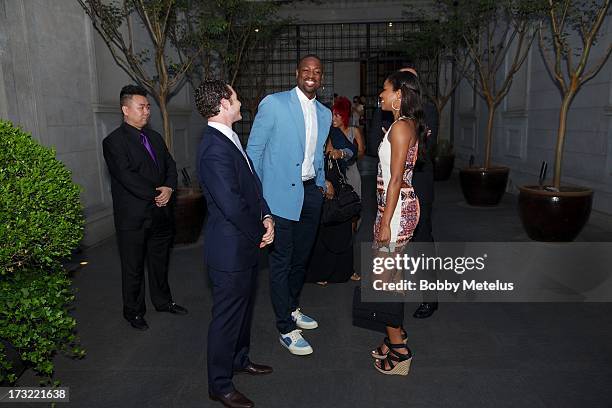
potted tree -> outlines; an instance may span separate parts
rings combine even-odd
[[[434,181],[444,181],[449,179],[452,173],[454,166],[455,156],[453,151],[453,147],[449,140],[443,140],[439,140],[433,149],[433,157]]]
[[[134,81],[147,89],[159,107],[163,126],[163,135],[168,148],[172,152],[173,143],[172,130],[168,108],[170,101],[181,90],[194,63],[201,55],[206,47],[210,45],[207,34],[218,29],[211,23],[199,18],[206,6],[203,2],[168,0],[160,0],[147,2],[124,0],[120,3],[97,0],[77,0],[91,20],[94,27],[108,48],[117,65]],[[204,198],[199,186],[185,185],[176,189],[172,202],[175,221],[175,243],[191,243],[196,241],[200,235],[204,214],[198,214],[203,208]],[[152,48],[139,47],[134,32],[134,20],[140,22],[145,29]]]
[[[94,28],[107,46],[115,62],[129,77],[148,91],[159,107],[163,126],[163,135],[169,150],[173,152],[173,141],[168,106],[171,100],[181,89],[184,84],[186,73],[207,44],[203,41],[196,46],[179,48],[170,46],[170,33],[187,33],[186,27],[196,11],[189,8],[188,2],[173,0],[139,1],[122,0],[121,4],[99,0],[77,0],[90,19]],[[145,47],[138,46],[134,32],[134,20],[139,22],[146,30],[153,52]],[[202,36],[203,28],[198,27],[197,36],[192,33],[190,38],[180,40],[197,42]]]
[[[519,209],[520,217],[528,235],[532,239],[540,241],[571,241],[575,239],[588,220],[592,207],[593,191],[589,188],[561,184],[561,176],[568,111],[575,96],[582,86],[596,75],[608,59],[612,50],[612,44],[608,44],[601,57],[587,70],[590,55],[604,21],[609,12],[610,0],[599,2],[587,2],[571,0],[546,0],[546,17],[542,22],[539,39],[544,61],[549,73],[560,92],[561,97],[555,153],[554,175],[552,185],[538,186],[529,185],[519,187]]]
[[[475,0],[461,3],[457,8],[457,16],[468,27],[463,33],[464,43],[467,49],[471,68],[462,73],[472,86],[475,91],[486,103],[488,114],[485,142],[484,162],[482,167],[469,167],[460,170],[460,179],[462,191],[468,204],[476,206],[496,206],[502,198],[506,188],[510,168],[503,166],[495,166],[492,162],[492,145],[494,137],[493,125],[497,108],[506,96],[511,86],[515,74],[519,70],[527,56],[535,35],[536,26],[534,17],[537,3],[523,0]]]
[[[430,14],[429,19],[422,23],[417,31],[408,34],[392,48],[396,50],[406,52],[414,61],[418,61],[418,72],[422,91],[427,99],[435,106],[439,118],[443,117],[444,110],[462,79],[455,71],[465,72],[469,63],[467,50],[462,40],[464,31],[468,28],[458,17],[454,11],[454,7],[449,7],[446,1],[438,0],[434,5],[433,10],[429,9],[415,11],[407,11],[407,15],[415,19]],[[439,126],[437,140],[450,139],[449,130],[443,120]],[[442,149],[449,148],[450,144],[441,145]]]
[[[192,180],[187,168],[182,168],[181,173],[183,186],[177,188],[175,194],[173,206],[174,224],[174,236],[173,240],[174,244],[190,244],[196,242],[200,237],[204,222],[206,213],[206,203],[201,188]]]

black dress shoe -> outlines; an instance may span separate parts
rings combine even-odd
[[[132,317],[126,316],[124,316],[129,323],[130,323],[133,328],[144,331],[149,329],[149,327],[146,321],[143,317],[144,316],[137,315]]]
[[[250,362],[248,365],[242,368],[238,369],[235,370],[236,373],[244,373],[252,375],[258,375],[269,374],[273,372],[273,371],[272,367],[264,365],[257,364]]]
[[[168,312],[173,314],[184,315],[188,314],[188,310],[185,308],[173,302],[172,302],[165,307],[160,309],[156,309],[157,311],[162,312]]]
[[[253,402],[237,390],[234,390],[233,392],[223,395],[216,395],[209,392],[209,398],[214,401],[218,401],[222,403],[225,407],[232,408],[251,408],[255,406]]]
[[[436,302],[429,303],[427,302],[422,302],[416,310],[413,315],[414,318],[417,318],[422,319],[430,317],[438,308],[438,303]]]

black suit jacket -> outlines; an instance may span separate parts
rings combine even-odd
[[[413,175],[413,186],[421,204],[429,204],[433,203],[434,195],[433,165],[432,149],[437,144],[437,136],[439,125],[439,121],[437,110],[432,103],[427,103],[423,106],[425,123],[431,131],[431,135],[426,140],[425,153],[425,157],[417,161]],[[370,124],[366,143],[368,155],[378,157],[378,147],[383,138],[382,126],[387,130],[393,122],[393,114],[387,111],[383,111],[379,108],[374,111]]]
[[[108,167],[111,178],[111,190],[113,201],[115,227],[120,230],[138,229],[142,227],[146,219],[151,219],[155,207],[154,199],[160,193],[155,189],[163,185],[176,190],[177,182],[177,175],[176,164],[169,152],[163,139],[160,134],[148,128],[142,130],[147,136],[156,157],[158,165],[157,166],[140,140],[140,131],[124,122],[103,140],[103,154]],[[170,216],[170,206],[160,209]]]
[[[261,182],[256,173],[251,171],[245,157],[229,138],[213,127],[206,126],[198,153],[198,167],[199,177],[208,206],[208,218],[205,230],[205,252],[206,264],[215,269],[225,271],[236,271],[250,268],[257,263],[259,255],[259,245],[265,230],[262,221],[264,216],[272,214],[263,196]],[[248,159],[252,170],[254,164]]]

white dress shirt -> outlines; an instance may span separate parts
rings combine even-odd
[[[314,160],[315,151],[317,140],[317,135],[318,129],[317,125],[316,104],[316,98],[309,99],[297,86],[295,89],[299,98],[304,118],[305,128],[305,146],[304,159],[302,165],[302,179],[303,181],[311,179],[315,177]]]
[[[253,171],[245,152],[243,149],[237,134],[229,127],[224,124],[220,123],[221,122],[208,121],[208,125],[216,129],[222,133],[237,147],[244,157],[252,173]]]

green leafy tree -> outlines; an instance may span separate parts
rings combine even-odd
[[[250,113],[254,112],[265,90],[267,72],[271,55],[279,33],[292,20],[279,18],[278,12],[280,5],[276,1],[218,0],[205,3],[194,0],[188,0],[189,7],[192,11],[185,32],[172,32],[171,39],[175,47],[181,50],[183,54],[193,54],[197,44],[204,44],[203,51],[196,56],[193,63],[187,73],[187,78],[194,89],[205,79],[210,78],[223,78],[240,92],[240,96],[244,106]]]
[[[605,18],[609,14],[610,0],[596,1],[546,0],[546,17],[541,24],[539,40],[544,61],[550,75],[559,89],[561,96],[561,104],[555,154],[553,185],[556,189],[560,189],[563,153],[566,133],[567,115],[573,99],[582,86],[599,72],[608,59],[612,51],[612,43],[608,42],[607,47],[600,58],[589,66],[589,57],[598,37]]]

